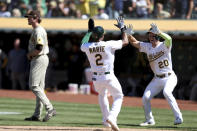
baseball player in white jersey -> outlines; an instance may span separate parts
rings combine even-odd
[[[128,45],[128,41],[127,36],[123,31],[122,36],[122,40],[116,40],[118,41],[113,40],[109,41],[103,41],[104,37],[104,31],[103,27],[99,26],[94,27],[94,28],[92,32],[88,32],[84,37],[82,41],[81,50],[86,53],[87,56],[90,63],[92,74],[93,72],[93,83],[97,92],[99,93],[98,97],[101,110],[103,118],[103,125],[107,127],[111,127],[111,128],[116,131],[120,131],[117,125],[117,119],[119,112],[120,112],[123,99],[123,95],[120,83],[114,74],[114,65],[115,51],[122,48],[122,46]],[[113,103],[110,111],[109,106],[109,102],[107,96],[108,92],[112,95],[113,99]],[[89,38],[92,35],[93,42],[88,42]],[[120,22],[123,26],[124,24],[123,20],[122,19],[121,21],[117,21]],[[87,39],[88,36],[88,41]]]
[[[132,25],[131,25],[127,28],[125,32],[128,34],[128,39],[131,44],[135,47],[139,49],[140,52],[142,52],[146,53],[149,61],[150,66],[154,74],[154,78],[152,80],[148,85],[145,90],[143,97],[143,101],[145,116],[145,122],[140,124],[140,126],[142,126],[155,125],[155,121],[153,116],[152,114],[150,100],[156,95],[163,89],[163,93],[171,108],[174,114],[175,119],[174,122],[175,125],[180,124],[184,121],[183,120],[182,115],[175,99],[172,93],[177,83],[177,78],[172,68],[171,52],[172,44],[172,39],[169,35],[165,33],[160,31],[156,24],[151,24],[151,28],[148,32],[148,37],[150,42],[141,42],[137,40],[132,36],[133,32]],[[163,43],[159,41],[160,37],[164,39]]]
[[[45,83],[45,76],[49,61],[47,54],[49,53],[49,49],[48,45],[47,34],[44,28],[39,24],[41,21],[40,12],[36,11],[31,11],[26,15],[24,16],[28,18],[28,24],[33,26],[33,31],[29,41],[28,52],[27,56],[29,60],[31,60],[30,66],[29,85],[30,89],[32,90],[36,97],[36,106],[34,114],[30,117],[24,119],[30,121],[40,121],[43,106],[43,104],[46,110],[46,114],[44,118],[43,119],[44,122],[49,120],[52,117],[56,115],[56,111],[53,107],[46,95],[44,91]]]

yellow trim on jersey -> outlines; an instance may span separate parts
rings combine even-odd
[[[42,43],[43,43],[41,38],[38,38],[37,41],[38,44],[43,45]]]
[[[42,38],[40,37],[38,38],[37,39],[37,44],[44,45],[43,42]]]

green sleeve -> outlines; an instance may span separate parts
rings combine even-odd
[[[172,38],[167,34],[163,32],[159,35],[159,36],[163,38],[165,40],[164,44],[168,47],[170,47],[172,44]]]
[[[81,44],[87,43],[89,40],[92,33],[93,32],[90,32],[86,33],[86,34],[83,38],[81,42]]]

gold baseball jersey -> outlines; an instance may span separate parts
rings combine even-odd
[[[49,49],[48,45],[47,34],[45,30],[42,26],[39,25],[39,26],[34,29],[33,30],[32,34],[31,35],[29,42],[28,50],[29,52],[35,49],[36,45],[38,44],[43,45],[43,49],[42,50],[38,55],[45,55],[49,53]]]

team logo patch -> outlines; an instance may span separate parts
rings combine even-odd
[[[37,41],[37,43],[42,43],[42,42],[41,38],[38,38]]]

